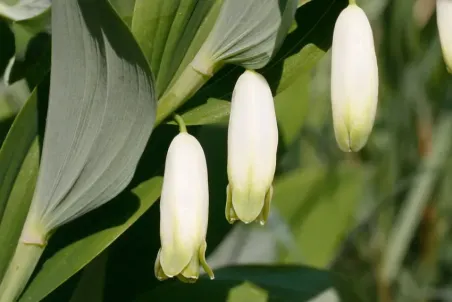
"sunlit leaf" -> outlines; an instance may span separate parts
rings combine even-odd
[[[17,117],[10,130],[0,151],[0,177],[1,181],[0,194],[0,245],[2,248],[0,254],[0,281],[1,279],[15,248],[21,232],[28,210],[34,190],[39,164],[39,157],[40,151],[37,137],[38,127],[37,100],[37,90],[35,90]]]
[[[137,0],[135,6],[135,11],[132,22],[132,30],[149,62],[151,66],[151,70],[155,74],[157,91],[159,95],[163,94],[176,72],[181,66],[181,62],[184,58],[188,49],[192,48],[199,49],[210,30],[206,23],[213,24],[214,18],[222,1],[186,0],[158,0],[154,1],[142,0]],[[208,31],[203,30],[207,25]]]
[[[231,63],[243,66],[244,68],[256,69],[264,67],[270,60],[279,48],[291,25],[294,17],[297,6],[297,0],[281,0],[277,1],[271,0],[255,0],[243,1],[225,0],[219,16],[212,31],[193,62],[193,67],[200,72],[206,75],[211,75],[217,63]]]
[[[52,230],[98,207],[118,194],[130,181],[152,130],[155,114],[155,98],[151,80],[152,76],[145,60],[131,34],[105,1],[78,1],[54,2],[52,18],[52,64],[49,103],[40,170],[36,190],[22,239],[30,242],[46,240],[32,237],[38,232],[44,237]]]
[[[155,115],[155,99],[153,87],[153,78],[145,58],[130,32],[106,1],[72,0],[55,2],[52,8],[52,63],[50,92],[41,162],[36,188],[27,218],[15,253],[0,285],[0,299],[15,299],[23,288],[39,258],[36,254],[30,255],[28,251],[37,252],[39,246],[45,247],[49,236],[55,229],[100,206],[119,194],[130,182],[152,131]],[[92,258],[88,257],[78,258],[84,264]],[[21,224],[11,216],[11,223]],[[54,265],[61,269],[65,269],[65,265]],[[61,280],[61,276],[53,275]]]

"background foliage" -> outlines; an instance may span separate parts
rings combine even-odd
[[[171,298],[192,301],[208,296],[217,301],[394,301],[451,301],[452,263],[450,229],[452,164],[449,159],[452,127],[450,78],[442,60],[436,25],[434,0],[357,0],[358,4],[366,11],[374,29],[380,72],[380,92],[378,113],[374,130],[366,147],[358,154],[344,154],[337,148],[332,127],[329,94],[330,45],[334,22],[348,1],[312,0],[301,1],[292,27],[275,58],[260,71],[268,80],[274,93],[280,136],[275,190],[270,218],[265,228],[256,225],[228,224],[224,217],[226,178],[226,125],[232,88],[243,68],[227,65],[203,86],[179,111],[205,150],[209,168],[210,208],[208,236],[208,261],[215,269],[216,281],[201,278],[195,285],[181,284],[175,281],[157,282],[152,271],[159,244],[159,216],[157,203],[160,192],[166,151],[178,128],[171,122],[164,122],[154,130],[131,183],[125,191],[104,206],[59,229],[54,235],[20,301],[158,301]],[[7,70],[0,84],[0,136],[2,140],[0,155],[0,246],[13,249],[21,227],[11,228],[12,222],[25,215],[32,195],[37,172],[49,86],[50,46],[48,23],[50,11],[32,19],[12,22],[0,19],[0,71]],[[149,62],[156,79],[157,93],[160,97],[171,82],[190,61],[207,35],[218,13],[221,1],[180,1],[110,0],[112,5],[133,33]],[[0,277],[8,260],[6,253],[0,253]]]

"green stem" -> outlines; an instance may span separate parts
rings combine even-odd
[[[175,114],[174,117],[174,118],[176,122],[179,126],[180,133],[181,132],[187,132],[187,129],[185,123],[183,119],[180,115]]]
[[[400,212],[389,236],[387,247],[383,254],[381,276],[382,281],[389,285],[397,275],[401,266],[405,254],[414,235],[417,226],[421,218],[423,210],[428,202],[440,171],[448,157],[450,153],[452,142],[452,115],[447,115],[439,121],[433,140],[432,152],[426,157],[420,167],[419,175],[414,181]]]
[[[13,302],[17,300],[25,287],[33,272],[43,252],[45,247],[37,245],[26,244],[22,242],[19,242],[13,257],[11,261],[0,285],[0,302]]]
[[[356,0],[349,0],[349,5],[356,5]]]
[[[158,102],[156,122],[155,121],[155,126],[159,125],[160,123],[168,117],[198,91],[212,76],[205,75],[198,71],[193,68],[191,64],[187,66],[187,67],[176,81]]]

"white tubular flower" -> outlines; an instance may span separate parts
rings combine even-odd
[[[452,0],[437,0],[436,3],[437,23],[443,56],[445,62],[449,73],[452,73]]]
[[[278,131],[273,98],[269,85],[263,76],[253,71],[245,71],[238,79],[233,92],[228,132],[228,176],[229,184],[227,188],[227,199],[225,212],[227,220],[231,223],[237,220],[249,223],[257,219],[263,226],[268,218],[270,203],[272,195],[272,183],[275,171],[278,140]]]
[[[208,210],[209,202],[207,165],[203,150],[196,138],[185,132],[181,132],[173,140],[169,148],[166,160],[162,192],[160,202],[160,228],[161,248],[158,253],[155,265],[155,275],[161,281],[175,276],[185,282],[194,282],[199,278],[200,263],[212,280],[214,276],[206,261],[205,254],[207,245],[205,240],[208,222]]]
[[[332,49],[331,92],[333,121],[336,140],[340,149],[346,152],[359,151],[366,143],[373,127],[378,100],[378,69],[372,30],[367,17],[363,10],[355,4],[351,4],[342,11],[337,20],[334,29]]]

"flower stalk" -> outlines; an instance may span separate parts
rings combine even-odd
[[[180,115],[175,114],[174,117],[175,120],[179,127],[179,131],[181,132],[185,132],[186,134],[187,130],[185,123]]]
[[[0,285],[0,302],[11,302],[17,300],[25,287],[35,268],[44,250],[45,246],[42,246],[34,244],[28,244],[23,242],[19,242],[13,257]]]
[[[189,64],[179,77],[165,94],[161,98],[158,102],[155,126],[159,125],[164,120],[167,118],[182,105],[200,89],[212,76],[211,74],[205,74],[194,68],[192,64]]]

